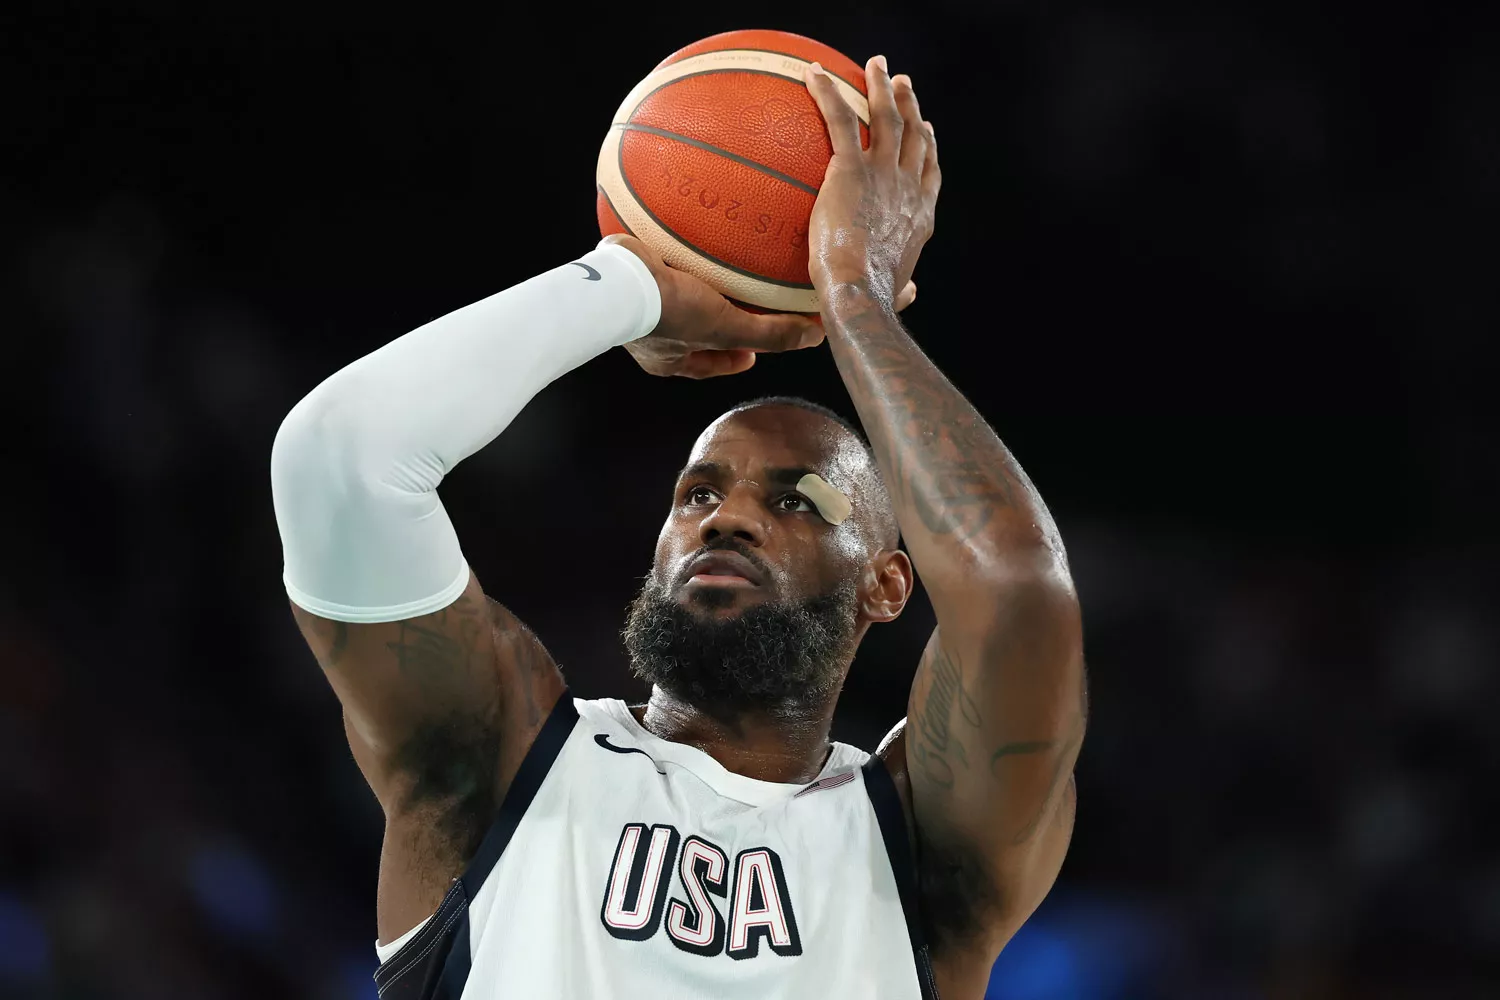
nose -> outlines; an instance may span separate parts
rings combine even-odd
[[[755,490],[746,485],[736,485],[699,524],[700,541],[705,544],[719,537],[731,537],[757,547],[764,543],[768,526],[765,519],[765,512]]]

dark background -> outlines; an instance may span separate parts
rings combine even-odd
[[[0,996],[22,998],[371,998],[379,815],[344,746],[337,705],[291,624],[268,488],[269,445],[285,411],[327,374],[422,322],[580,255],[595,243],[593,158],[616,103],[660,58],[693,39],[737,26],[793,29],[911,74],[943,141],[944,192],[907,325],[1025,463],[1062,526],[1083,603],[1094,698],[1074,844],[1056,890],[999,961],[994,999],[1500,996],[1500,857],[1483,816],[1500,814],[1496,586],[1500,485],[1486,348],[1499,324],[1500,64],[1495,15],[1371,4],[1351,15],[1302,5],[926,2],[897,9],[860,4],[642,5],[601,20],[584,5],[287,9],[259,5],[49,4],[7,16],[0,67],[7,104],[3,187],[6,559],[0,601]],[[646,569],[675,471],[700,427],[737,399],[797,392],[853,413],[826,349],[773,358],[731,381],[651,380],[618,350],[564,377],[443,485],[443,496],[486,589],[537,628],[582,696],[638,696],[616,638],[624,607]],[[872,633],[853,669],[835,735],[869,748],[900,715],[931,609],[918,599],[899,623]]]

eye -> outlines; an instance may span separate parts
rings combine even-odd
[[[690,506],[711,504],[719,499],[718,494],[707,486],[699,485],[691,488],[685,495],[685,503]]]
[[[810,502],[798,494],[790,493],[784,495],[776,500],[774,506],[779,510],[789,512],[810,512],[814,510]]]

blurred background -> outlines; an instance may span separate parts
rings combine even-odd
[[[1057,888],[996,964],[990,998],[1459,998],[1500,996],[1500,852],[1483,816],[1499,816],[1500,469],[1488,345],[1500,327],[1500,65],[1496,11],[1369,5],[1353,15],[1296,3],[822,3],[748,9],[654,4],[597,17],[586,5],[471,10],[226,3],[47,3],[7,15],[0,71],[9,108],[0,211],[5,289],[6,556],[0,591],[0,998],[371,998],[379,811],[347,753],[336,704],[289,616],[269,492],[269,446],[285,411],[330,372],[425,321],[578,256],[594,245],[594,155],[617,102],[658,60],[694,39],[739,26],[791,29],[910,74],[943,139],[944,192],[907,325],[1016,452],[1060,521],[1083,601],[1094,710],[1080,765],[1078,830]],[[504,436],[450,475],[442,491],[479,577],[544,638],[580,695],[638,698],[617,635],[669,502],[672,477],[701,426],[735,401],[770,392],[799,393],[853,414],[830,357],[824,349],[775,358],[732,380],[654,381],[616,350],[542,392]],[[899,717],[932,611],[923,599],[864,643],[839,712],[835,736],[869,748]]]

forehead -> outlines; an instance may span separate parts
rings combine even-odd
[[[738,474],[751,476],[765,468],[806,467],[834,483],[834,477],[855,477],[866,461],[863,446],[844,428],[820,414],[784,406],[765,406],[726,414],[715,421],[702,432],[692,448],[687,464],[712,462],[729,467]]]

